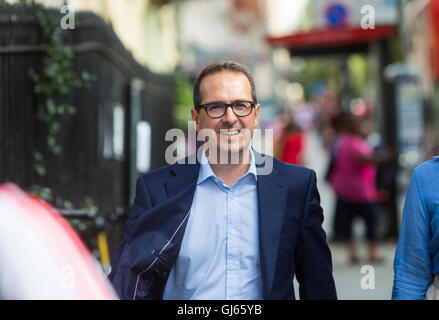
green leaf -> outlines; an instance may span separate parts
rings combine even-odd
[[[60,155],[62,152],[62,148],[60,144],[55,145],[52,149],[52,152],[56,155]]]
[[[83,202],[82,208],[86,210],[90,211],[94,214],[96,214],[98,212],[98,208],[95,204],[93,199],[89,196],[85,196]]]
[[[39,152],[34,152],[34,157],[35,161],[39,162],[43,161],[43,155]]]
[[[70,106],[67,106],[67,113],[71,115],[73,115],[77,113],[77,111],[76,107],[72,106],[68,105]]]
[[[45,167],[38,165],[34,165],[34,168],[36,172],[39,176],[45,176],[47,173],[47,171]]]
[[[60,126],[59,122],[51,121],[49,124],[49,130],[53,135],[59,132],[60,130]]]
[[[57,108],[53,100],[52,99],[48,99],[46,102],[46,107],[49,115],[53,115],[52,116],[56,114],[57,112]]]
[[[31,189],[31,193],[49,202],[50,202],[53,200],[53,196],[52,191],[51,189],[47,187],[42,187],[37,185],[33,185]]]

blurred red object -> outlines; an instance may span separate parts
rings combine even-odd
[[[431,37],[431,57],[432,71],[434,79],[439,79],[439,18],[439,0],[432,0],[429,2],[431,7],[430,10]]]
[[[81,239],[63,216],[45,201],[23,191],[17,186],[13,184],[0,185],[0,262],[0,299],[19,300],[97,300],[118,299],[113,289],[101,270],[97,262],[83,243]]]
[[[385,202],[389,201],[390,197],[390,191],[385,189],[378,189],[378,197],[377,202],[381,203],[385,203]]]
[[[285,137],[283,143],[283,149],[280,158],[281,161],[292,164],[303,165],[303,160],[304,138],[303,133],[299,132],[290,134]]]

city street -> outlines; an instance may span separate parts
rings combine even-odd
[[[337,291],[338,300],[390,300],[392,291],[393,279],[393,260],[395,249],[395,244],[391,243],[385,243],[381,245],[380,252],[384,260],[382,263],[370,266],[366,260],[360,260],[360,263],[355,265],[349,264],[345,251],[342,245],[333,243],[330,245],[333,261],[333,273]],[[366,254],[366,245],[359,243],[359,251],[363,258]],[[297,282],[295,282],[295,287],[296,299],[299,299],[298,288]],[[368,277],[366,278],[362,281],[363,277]],[[364,267],[363,274],[361,272]]]
[[[396,246],[392,243],[385,243],[379,248],[384,261],[380,264],[372,265],[372,268],[366,267],[361,274],[363,266],[368,266],[368,262],[365,260],[356,265],[349,264],[344,248],[338,244],[330,244],[333,258],[333,265],[334,277],[336,284],[338,299],[343,300],[387,300],[391,299],[391,295],[393,282],[393,259]],[[367,283],[370,287],[369,289],[367,285],[362,288],[362,278],[370,276],[371,283]],[[366,245],[359,245],[359,252],[364,258],[366,255]]]
[[[435,214],[439,212],[439,179],[434,176],[439,170],[439,0],[93,0],[0,0],[0,260],[11,261],[0,272],[0,299],[35,300],[89,299],[154,300],[230,300],[289,299],[294,286],[296,299],[300,299],[296,270],[303,286],[303,300],[391,300],[394,277],[393,265],[399,236],[396,278],[411,285],[395,292],[395,300],[424,296],[415,293],[423,278],[437,275],[439,246],[430,240],[439,237]],[[38,216],[26,203],[32,203],[42,210]],[[61,221],[60,229],[51,224]]]
[[[372,266],[374,269],[366,267],[363,274],[361,271],[362,267],[369,265],[366,259],[367,255],[367,245],[364,241],[364,226],[363,221],[358,220],[354,222],[353,231],[354,235],[357,240],[360,259],[359,264],[353,265],[349,263],[347,254],[343,245],[338,242],[330,242],[329,244],[331,249],[333,262],[333,272],[339,300],[386,300],[391,299],[391,294],[393,282],[393,260],[397,243],[391,242],[380,244],[379,251],[384,259],[382,263]],[[327,154],[323,148],[319,137],[315,131],[311,131],[308,135],[307,140],[306,156],[307,166],[315,170],[318,178],[318,186],[321,197],[321,204],[324,210],[324,218],[323,227],[327,234],[328,239],[332,239],[332,228],[334,209],[334,196],[331,188],[326,182],[324,178],[328,161]],[[372,283],[367,283],[364,290],[361,285],[362,278],[368,276]],[[374,289],[365,289],[370,287]]]

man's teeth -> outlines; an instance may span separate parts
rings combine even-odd
[[[239,130],[221,130],[221,132],[220,133],[224,135],[231,136],[239,134]]]

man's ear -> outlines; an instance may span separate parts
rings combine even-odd
[[[256,104],[255,107],[255,117],[254,122],[255,120],[255,126],[253,127],[257,128],[258,127],[259,117],[260,104]]]
[[[194,108],[192,108],[191,111],[192,120],[195,122],[196,126],[196,132],[199,132],[200,130],[200,116],[196,109]]]

